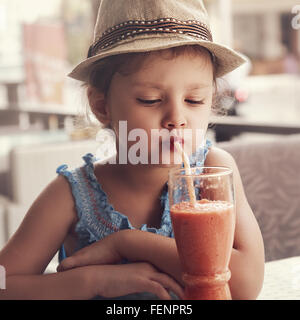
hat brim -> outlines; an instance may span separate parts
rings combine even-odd
[[[199,45],[208,49],[212,53],[213,53],[216,59],[216,77],[221,77],[239,67],[247,61],[242,55],[231,49],[223,45],[218,44],[209,41],[190,38],[190,39],[171,36],[158,37],[153,35],[145,38],[140,38],[128,39],[114,46],[109,48],[94,56],[83,61],[76,66],[68,76],[74,79],[87,82],[94,63],[103,59],[109,56],[127,53],[152,51],[157,50],[161,50],[184,45]]]

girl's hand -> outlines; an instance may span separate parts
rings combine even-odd
[[[119,231],[108,236],[78,251],[71,256],[65,259],[58,265],[57,270],[59,272],[78,267],[90,265],[110,264],[114,264],[120,262],[122,258],[118,251],[118,244],[120,240],[119,237],[122,232],[123,231]]]
[[[170,300],[171,298],[169,291],[174,292],[181,300],[183,297],[183,290],[179,284],[172,278],[166,274],[160,272],[153,266],[151,264],[142,262],[143,263],[135,263],[120,265],[109,265],[95,266],[92,273],[91,281],[95,289],[95,294],[103,297],[110,298],[122,296],[133,293],[148,292],[152,293],[158,296],[159,299]]]

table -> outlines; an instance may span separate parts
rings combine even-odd
[[[239,116],[232,116],[220,117],[216,116],[211,118],[211,122],[210,124],[215,131],[220,131],[221,133],[225,133],[231,137],[243,133],[257,133],[270,134],[285,135],[296,134],[300,133],[300,127],[298,122],[290,123],[282,123],[279,121],[272,122],[266,121],[259,121],[247,120],[246,118]]]
[[[300,256],[288,258],[285,259],[272,261],[265,264],[265,277],[263,287],[258,297],[258,300],[300,300]]]

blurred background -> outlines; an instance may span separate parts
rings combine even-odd
[[[95,152],[101,155],[101,144],[106,143],[105,137],[96,138],[99,128],[92,122],[86,127],[86,101],[83,88],[75,81],[66,77],[72,67],[86,57],[92,38],[99,0],[0,0],[0,196],[0,248],[7,240],[21,220],[29,206],[46,184],[55,177],[55,170],[61,163],[68,163],[71,167],[82,164],[81,156],[88,152]],[[238,50],[249,58],[249,62],[221,81],[219,85],[221,93],[226,93],[219,103],[228,110],[229,117],[219,116],[213,119],[209,132],[209,138],[218,143],[238,142],[242,145],[250,141],[273,141],[283,137],[300,133],[300,8],[295,0],[205,0],[205,4],[210,15],[211,25],[215,40]]]

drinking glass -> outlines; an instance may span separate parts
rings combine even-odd
[[[231,275],[229,265],[233,245],[235,222],[235,204],[233,184],[232,170],[225,167],[203,167],[195,166],[187,169],[170,169],[168,187],[172,223],[182,271],[182,275],[185,286],[185,299],[196,300],[231,300],[231,295],[228,283]]]

